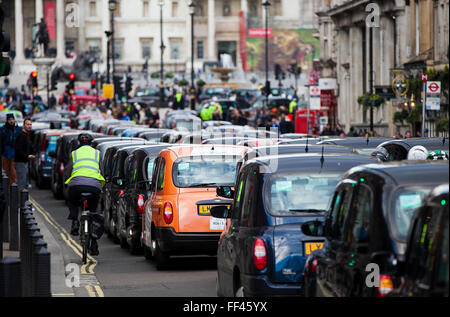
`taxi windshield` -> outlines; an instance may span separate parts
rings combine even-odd
[[[205,187],[233,186],[234,184],[236,173],[237,160],[233,158],[217,157],[205,157],[199,158],[193,157],[179,158],[173,165],[173,179],[175,186],[182,188]]]
[[[326,211],[336,186],[341,176],[340,174],[309,174],[298,172],[292,172],[290,173],[279,173],[270,175],[264,186],[265,205],[269,213],[274,216],[301,216],[302,213]]]

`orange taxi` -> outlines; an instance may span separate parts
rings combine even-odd
[[[155,258],[158,269],[164,269],[169,263],[171,255],[215,255],[217,251],[218,241],[226,225],[225,219],[218,219],[211,216],[210,208],[215,205],[197,205],[197,202],[217,199],[216,187],[225,186],[234,186],[238,162],[247,151],[248,147],[225,145],[188,145],[172,147],[162,151],[155,160],[152,178],[151,197],[147,203],[143,223],[142,241],[147,254]]]

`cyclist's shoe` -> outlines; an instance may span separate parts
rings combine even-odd
[[[93,239],[91,239],[91,244],[89,250],[89,254],[93,256],[97,256],[99,255],[99,251],[98,247],[97,240]]]
[[[72,222],[71,231],[71,235],[78,236],[79,234],[80,222],[77,220],[73,220]]]

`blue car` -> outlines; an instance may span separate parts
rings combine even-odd
[[[302,276],[307,256],[314,251],[323,247],[324,239],[307,236],[301,232],[301,225],[306,222],[324,219],[325,212],[336,185],[344,173],[354,166],[375,162],[374,158],[351,154],[335,154],[329,153],[299,154],[262,157],[247,161],[241,169],[235,185],[235,193],[228,188],[218,188],[218,196],[234,199],[231,208],[218,203],[210,209],[214,218],[228,218],[227,228],[220,238],[217,255],[217,295],[229,297],[266,296],[302,296]]]

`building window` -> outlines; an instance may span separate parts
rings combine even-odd
[[[231,7],[230,0],[224,0],[223,5],[223,16],[230,16],[231,14]]]
[[[149,8],[150,4],[148,3],[151,1],[145,0],[143,2],[143,17],[149,17],[149,11],[150,13]]]
[[[92,17],[96,17],[97,15],[97,5],[96,1],[90,1],[89,4],[89,16]]]
[[[114,43],[114,56],[115,60],[122,60],[123,56],[123,40],[115,40]]]
[[[142,59],[151,59],[151,51],[153,40],[151,39],[141,39]]]
[[[101,40],[99,39],[89,39],[88,41],[87,39],[88,46],[88,50],[93,53],[98,54],[101,52],[101,48],[100,46]]]
[[[282,9],[281,0],[275,0],[273,3],[273,12],[274,16],[282,16]]]
[[[204,42],[202,41],[198,41],[197,44],[197,59],[203,59],[204,57]]]
[[[250,0],[248,3],[248,13],[249,17],[254,18],[258,17],[258,6],[260,2],[259,2],[256,0]]]
[[[178,8],[179,6],[178,1],[173,1],[172,4],[172,17],[177,17],[178,15]]]
[[[195,16],[203,17],[205,14],[204,10],[203,3],[197,3],[195,9]]]
[[[169,40],[170,44],[170,58],[173,60],[179,60],[180,58],[180,49],[182,40],[180,39],[171,39]]]

